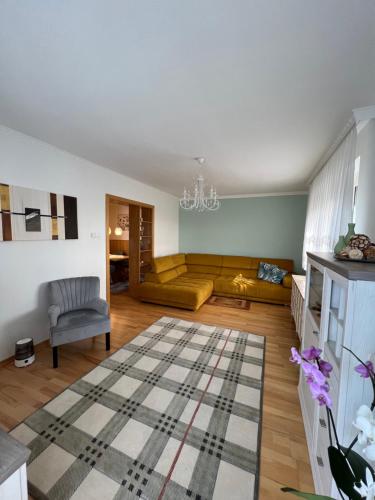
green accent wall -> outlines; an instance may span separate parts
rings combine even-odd
[[[223,199],[220,209],[215,212],[205,212],[201,213],[191,212],[180,209],[179,241],[181,252],[215,253],[226,255],[240,255],[245,256],[294,259],[295,271],[301,272],[301,267],[304,231],[307,206],[307,195],[284,196],[256,197]]]

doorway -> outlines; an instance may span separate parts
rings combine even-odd
[[[106,195],[106,237],[107,301],[110,302],[111,296],[121,294],[130,294],[136,296],[138,286],[144,279],[145,273],[151,270],[154,248],[154,207],[148,204],[111,195]]]

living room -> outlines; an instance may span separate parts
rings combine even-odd
[[[204,499],[333,498],[375,498],[374,352],[375,280],[375,5],[370,1],[341,0],[305,2],[295,0],[178,2],[88,1],[50,3],[0,2],[0,300],[0,499]]]

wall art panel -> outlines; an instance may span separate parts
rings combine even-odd
[[[78,239],[77,198],[73,197],[0,183],[0,241],[33,240],[53,240]]]

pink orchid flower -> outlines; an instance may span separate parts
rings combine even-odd
[[[301,364],[302,360],[302,359],[298,351],[295,347],[292,347],[291,350],[291,355],[290,360],[292,363]]]
[[[320,386],[320,385],[315,383],[311,383],[310,385],[309,383],[310,390],[313,398],[317,400],[320,406],[326,405],[330,409],[332,405],[332,401],[325,387]]]
[[[307,362],[302,362],[302,365],[301,365],[306,377],[306,382],[309,384],[316,384],[320,386],[324,386],[325,383],[326,385],[326,380],[324,376],[317,366],[314,365]]]
[[[302,357],[306,359],[307,360],[315,360],[319,358],[322,351],[321,349],[314,347],[316,346],[312,346],[302,351]]]

